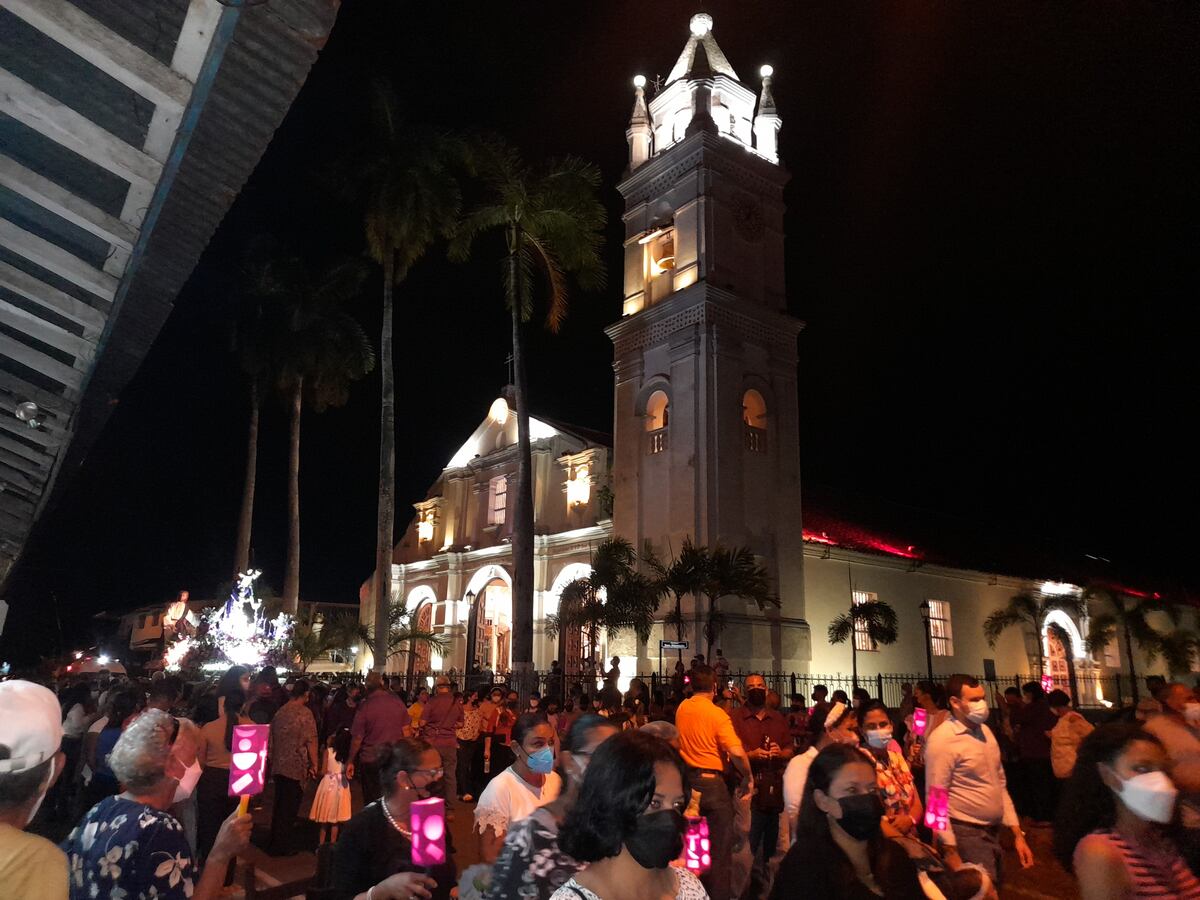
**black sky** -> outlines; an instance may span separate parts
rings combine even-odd
[[[788,306],[809,324],[800,341],[802,461],[806,481],[943,512],[1116,561],[1157,579],[1195,582],[1196,326],[1200,129],[1200,18],[1193,4],[903,3],[726,2],[708,2],[718,41],[746,83],[764,61],[775,65],[783,160],[792,175],[788,195]],[[68,646],[85,639],[93,612],[161,601],[182,587],[204,595],[229,573],[243,462],[246,400],[226,344],[240,249],[255,235],[271,231],[311,256],[362,251],[355,214],[334,203],[311,174],[363,136],[370,79],[392,77],[413,120],[500,131],[535,159],[570,153],[594,160],[604,171],[612,283],[600,296],[579,295],[561,336],[532,336],[533,406],[556,418],[607,431],[611,423],[611,348],[601,329],[620,315],[618,194],[634,74],[666,75],[685,42],[693,2],[437,3],[349,0],[300,97],[185,288],[173,315],[81,471],[41,523],[7,592],[12,605],[0,655],[28,659],[58,643],[51,596],[57,597]],[[398,528],[505,381],[505,323],[493,258],[455,267],[436,258],[416,270],[398,295]],[[375,377],[357,388],[348,408],[305,417],[302,455],[302,597],[353,603],[373,557],[378,385]],[[285,533],[285,420],[274,406],[264,418],[254,539],[256,560],[271,582],[281,582]],[[355,310],[374,335],[379,321],[373,292]]]

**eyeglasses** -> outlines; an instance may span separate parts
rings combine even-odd
[[[444,777],[444,768],[440,767],[432,769],[415,769],[411,771],[410,775],[425,774],[429,776],[433,780],[437,780]]]

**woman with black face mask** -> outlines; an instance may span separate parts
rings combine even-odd
[[[924,896],[915,867],[902,848],[883,837],[881,827],[884,808],[877,791],[875,768],[856,747],[834,743],[822,750],[811,762],[799,813],[796,842],[781,862],[771,900],[790,900],[802,884],[804,895],[825,900],[871,900],[878,897],[899,900],[921,900]]]
[[[682,854],[686,821],[682,814],[690,795],[681,758],[666,742],[640,731],[625,731],[604,741],[591,757],[576,804],[568,813],[559,834],[560,847],[577,861],[590,865],[555,891],[550,900],[620,900],[631,897],[673,900],[707,900],[708,895],[697,877],[685,869],[669,865]]]

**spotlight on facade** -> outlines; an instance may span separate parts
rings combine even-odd
[[[37,404],[32,401],[24,401],[16,406],[15,413],[16,417],[21,421],[25,422],[29,427],[35,429],[41,426],[41,421],[39,417],[40,410]]]

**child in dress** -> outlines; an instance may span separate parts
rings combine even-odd
[[[336,842],[340,823],[351,819],[351,793],[348,780],[344,773],[344,767],[349,750],[350,734],[347,729],[341,729],[328,737],[322,778],[318,784],[309,816],[310,820],[322,824],[320,843]]]

